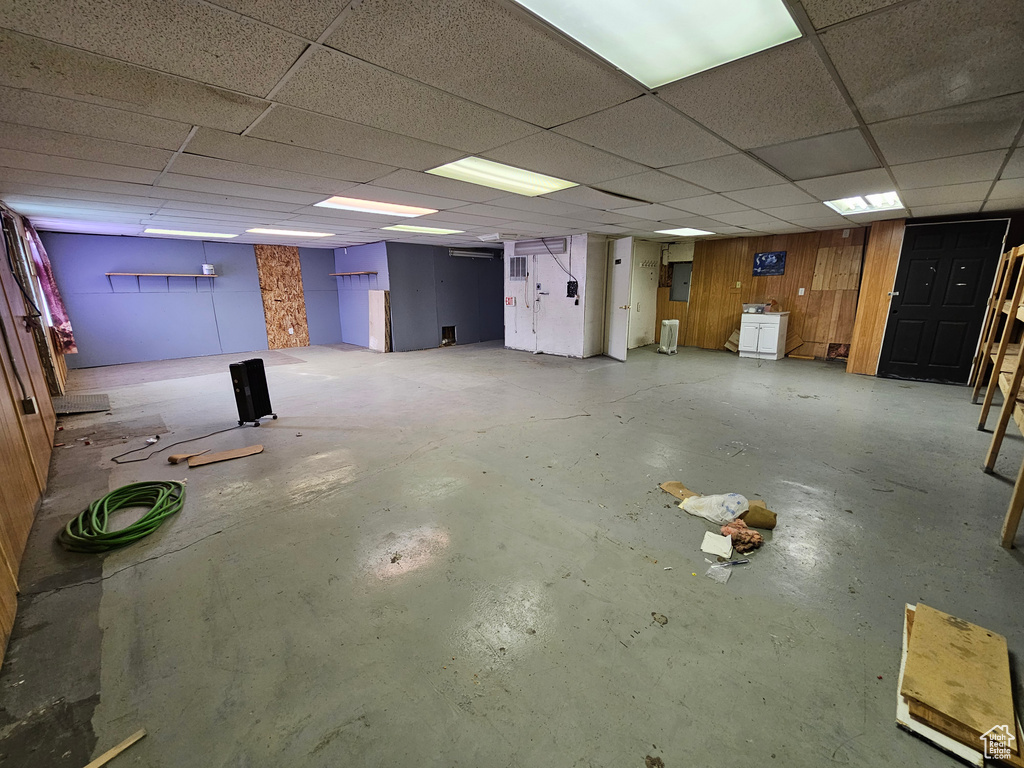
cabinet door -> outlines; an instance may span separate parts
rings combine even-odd
[[[778,348],[779,328],[778,324],[774,323],[758,325],[759,329],[757,352],[775,354]]]
[[[758,347],[759,325],[752,323],[742,323],[740,330],[739,350],[753,352],[757,351]]]

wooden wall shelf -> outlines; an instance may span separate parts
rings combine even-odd
[[[331,273],[330,272],[330,276],[346,276],[369,275],[376,275],[379,273],[376,271],[359,271],[357,272]]]

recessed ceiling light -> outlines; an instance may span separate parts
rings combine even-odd
[[[716,0],[712,2],[685,2],[670,0],[514,0],[519,4],[648,87],[654,88],[798,38],[801,33],[782,0]]]
[[[663,234],[681,236],[692,236],[711,235],[717,233],[691,228],[678,228],[680,229],[659,230],[658,233]]]
[[[880,211],[900,209],[904,207],[896,191],[886,193],[872,194],[824,202],[824,204],[843,215],[853,215]]]
[[[154,228],[146,228],[143,233],[154,234],[171,235],[206,238],[223,238],[227,239],[237,237],[237,234],[231,234],[207,232],[177,230]]]
[[[360,199],[333,196],[325,200],[314,204],[315,206],[386,215],[390,215],[406,217],[414,217],[439,212],[434,209]]]
[[[460,234],[465,232],[460,230],[411,225],[394,225],[381,228],[386,230],[427,234],[447,235],[452,234]]]
[[[477,157],[469,157],[425,171],[431,174],[532,197],[577,186],[576,183]]]
[[[295,237],[306,237],[317,238],[333,236],[334,233],[329,233],[302,231],[262,228],[255,228],[245,230],[249,233]]]

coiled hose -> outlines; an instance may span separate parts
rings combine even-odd
[[[151,481],[130,484],[117,489],[91,503],[89,507],[69,522],[58,534],[58,541],[64,549],[75,552],[98,553],[116,549],[133,543],[152,533],[169,517],[181,510],[185,499],[185,488],[183,483],[175,481]],[[107,531],[109,516],[115,511],[130,507],[150,507],[149,511],[137,521],[121,529],[114,531]]]

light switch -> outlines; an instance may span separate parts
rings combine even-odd
[[[798,293],[799,296],[801,296],[805,295],[805,289],[803,288],[799,288]]]
[[[850,234],[850,229],[844,229],[842,233],[842,237],[844,238],[848,238]]]

